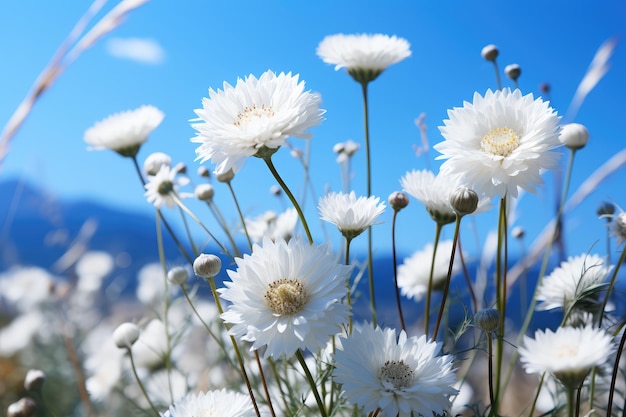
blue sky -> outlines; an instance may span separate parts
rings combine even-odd
[[[370,86],[370,115],[373,158],[373,192],[384,199],[399,187],[399,180],[409,169],[439,168],[433,150],[428,163],[412,151],[421,140],[413,120],[425,112],[430,146],[442,140],[438,130],[448,110],[495,86],[493,67],[479,56],[482,47],[492,42],[500,47],[499,68],[514,62],[522,66],[521,91],[538,95],[540,83],[549,82],[553,106],[563,115],[597,48],[610,37],[621,36],[626,25],[626,5],[619,1],[420,1],[384,1],[365,0],[301,2],[271,0],[260,2],[247,1],[153,0],[131,13],[125,23],[78,58],[42,97],[14,139],[0,171],[1,178],[22,177],[63,198],[97,200],[111,206],[152,213],[129,161],[111,152],[88,152],[82,133],[95,122],[112,113],[151,103],[164,111],[166,118],[139,153],[141,162],[150,152],[167,151],[176,162],[186,162],[193,174],[197,167],[189,122],[209,87],[220,88],[225,80],[233,85],[239,77],[271,70],[298,73],[309,89],[321,93],[327,120],[313,131],[311,173],[319,196],[326,189],[340,190],[340,170],[332,150],[333,144],[351,139],[363,144],[362,105],[359,86],[345,74],[322,62],[314,53],[319,42],[329,33],[386,33],[405,37],[411,44],[413,56],[389,69]],[[90,3],[81,1],[51,2],[28,0],[7,0],[0,3],[0,54],[4,62],[1,81],[0,124],[6,123],[30,86]],[[626,108],[624,103],[626,58],[622,41],[611,59],[611,70],[587,98],[575,120],[586,125],[592,135],[588,147],[578,153],[572,187],[576,188],[596,167],[623,148],[626,141],[621,124]],[[567,228],[580,235],[570,243],[573,254],[586,251],[604,235],[603,223],[595,219],[595,209],[601,201],[612,199],[626,208],[623,192],[623,169],[607,181],[568,218]],[[275,182],[260,160],[248,160],[234,184],[246,214],[257,215],[268,209],[282,210],[283,205],[267,191]],[[406,250],[415,250],[433,237],[434,227],[419,204],[413,200],[401,221],[398,236]],[[161,62],[149,64],[113,56],[109,50],[111,43],[125,38],[145,38],[157,42],[164,52]],[[552,211],[552,189],[546,186],[535,196],[525,196],[520,203],[520,214],[530,235],[542,227]],[[301,192],[303,173],[285,149],[273,159],[296,193]],[[365,193],[364,152],[359,152],[353,163],[355,191]],[[218,187],[216,198],[222,199],[230,220],[236,220],[225,189]],[[494,224],[489,213],[476,221],[481,228]],[[304,141],[294,139],[291,143],[304,149]],[[382,218],[388,230],[391,211]],[[314,215],[314,205],[308,203],[310,217]]]

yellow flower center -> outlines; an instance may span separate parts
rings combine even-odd
[[[264,295],[266,304],[271,311],[278,315],[291,315],[296,314],[301,311],[308,301],[309,297],[303,284],[299,281],[295,279],[290,279],[284,278],[273,282],[269,286]]]
[[[157,190],[160,195],[165,195],[163,196],[169,195],[170,192],[174,190],[174,185],[172,181],[166,180],[159,183]]]
[[[557,346],[555,353],[558,358],[570,358],[575,356],[578,354],[578,350],[577,346],[571,345],[567,344],[569,345],[565,345]]]
[[[401,360],[399,361],[386,361],[384,365],[378,370],[377,377],[384,381],[392,384],[397,389],[409,387],[412,383],[414,376],[414,370]]]
[[[240,127],[244,127],[248,125],[252,119],[264,117],[268,118],[272,117],[275,113],[272,107],[264,104],[259,107],[255,104],[249,107],[245,107],[239,114],[238,112],[234,125]]]
[[[481,141],[481,150],[492,155],[506,157],[510,155],[520,144],[519,138],[513,129],[508,128],[498,128],[490,130],[483,138]]]

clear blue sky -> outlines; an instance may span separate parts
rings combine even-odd
[[[421,140],[413,119],[425,112],[431,146],[442,140],[438,130],[449,109],[471,99],[473,92],[495,87],[493,67],[479,56],[482,47],[492,42],[500,47],[499,67],[515,62],[522,66],[520,86],[524,93],[538,93],[541,82],[551,83],[553,106],[563,115],[597,48],[610,37],[621,36],[626,25],[626,3],[619,1],[396,1],[365,0],[300,2],[283,0],[249,1],[154,0],[134,11],[123,25],[77,59],[40,100],[14,140],[0,172],[1,178],[20,177],[30,180],[62,198],[89,198],[114,206],[152,213],[129,162],[111,152],[88,152],[82,138],[86,127],[112,113],[150,103],[162,109],[167,117],[138,155],[141,161],[151,152],[165,151],[177,162],[185,162],[195,174],[193,131],[188,123],[210,87],[219,88],[225,80],[233,85],[239,77],[271,70],[299,73],[309,89],[321,93],[327,121],[314,129],[312,175],[319,195],[327,187],[340,189],[340,171],[331,148],[336,143],[350,139],[363,144],[362,107],[359,86],[343,73],[320,61],[314,50],[325,35],[339,33],[387,33],[404,37],[411,43],[412,57],[388,69],[370,88],[374,178],[373,192],[386,200],[389,193],[399,188],[399,178],[409,170],[428,166],[411,148]],[[0,124],[4,125],[54,52],[90,3],[78,1],[5,0],[0,5],[0,54],[2,61]],[[623,148],[626,141],[623,128],[626,61],[625,44],[621,42],[611,60],[612,69],[589,96],[575,119],[591,131],[590,144],[579,153],[573,183],[574,188],[602,162]],[[603,235],[602,223],[594,219],[597,203],[610,197],[626,208],[623,186],[626,175],[621,170],[569,218],[568,228],[586,233],[584,238],[572,243],[572,252],[585,251]],[[283,206],[267,192],[274,181],[260,160],[249,160],[235,182],[244,210],[252,215]],[[159,43],[165,52],[163,63],[150,65],[110,56],[106,47],[112,38],[147,37]],[[399,237],[409,251],[432,239],[434,228],[420,205],[414,201],[403,215]],[[538,196],[523,197],[521,214],[529,231],[540,227],[551,210],[552,189],[544,187]],[[285,149],[275,156],[275,163],[297,193],[301,189],[303,175]],[[357,193],[365,192],[364,152],[358,153],[353,165]],[[431,152],[430,167],[437,169],[436,152]],[[218,188],[218,198],[225,198],[226,189]],[[383,219],[388,227],[392,212],[388,212]],[[296,139],[291,142],[304,148],[304,142]],[[488,214],[482,222],[489,225],[492,219]]]

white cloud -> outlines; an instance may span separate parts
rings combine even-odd
[[[157,65],[163,62],[165,57],[165,52],[159,43],[153,39],[139,38],[112,38],[107,42],[106,47],[108,53],[113,56],[118,58],[132,60],[140,63]]]

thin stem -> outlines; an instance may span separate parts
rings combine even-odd
[[[533,401],[530,411],[528,415],[529,417],[533,417],[535,414],[535,410],[538,399],[541,392],[541,390],[545,377],[546,373],[543,373],[539,382]]]
[[[575,416],[578,417],[579,417],[580,411],[581,396],[582,386],[583,384],[582,383],[580,384],[576,391],[576,401]]]
[[[501,395],[504,390],[501,386],[502,368],[506,317],[507,279],[508,260],[507,203],[506,195],[501,199],[498,229],[497,262],[496,267],[496,300],[497,308],[500,314],[499,319],[499,326],[496,345],[496,377],[495,390],[496,404],[500,404]],[[495,409],[495,413],[498,414],[498,409]]]
[[[575,401],[575,392],[576,390],[574,388],[566,387],[567,401],[567,416],[570,417],[574,417]]]
[[[619,371],[619,366],[621,358],[622,352],[626,343],[626,331],[623,331],[620,340],[619,346],[616,352],[615,364],[612,371],[612,375],[609,392],[609,397],[607,403],[607,411],[606,415],[611,417],[612,413],[613,397],[615,392],[615,388],[617,376]]]
[[[313,240],[308,224],[300,206],[292,193],[286,184],[282,179],[275,167],[271,159],[271,155],[262,158],[266,163],[270,171],[274,177],[288,197],[297,212],[306,234],[310,244],[313,244]]]
[[[345,261],[345,265],[350,265],[350,246],[352,239],[347,237],[344,239],[346,240]],[[352,307],[351,298],[351,286],[350,277],[348,277],[347,288],[347,303],[349,307]],[[349,319],[349,335],[351,335],[353,330],[353,318],[351,313]]]
[[[620,256],[619,260],[614,268],[611,280],[606,292],[605,297],[603,301],[600,318],[599,319],[599,323],[598,327],[601,328],[605,310],[610,297],[610,295],[613,289],[621,266],[626,259],[626,244]]]
[[[127,348],[127,352],[130,359],[132,371],[139,386],[150,407],[154,413],[158,417],[162,417],[158,411],[151,400],[142,382],[137,373],[135,364],[131,348]]]
[[[234,239],[232,234],[229,229],[226,222],[217,205],[211,200],[206,202],[210,210],[229,240],[232,246],[236,256],[241,257],[241,253]]]
[[[496,78],[496,81],[498,90],[501,90],[502,88],[501,79],[498,65],[495,59],[491,62],[493,62]]]
[[[296,356],[302,367],[310,386],[313,393],[319,409],[321,417],[327,417],[327,413],[323,402],[318,391],[316,383],[309,369],[301,350],[299,348],[296,352]]]
[[[255,357],[259,371],[259,373],[264,390],[265,395],[268,407],[272,416],[272,417],[276,417],[272,403],[270,395],[266,381],[265,376],[260,358],[259,354],[257,350],[254,350]]]
[[[478,300],[475,294],[468,270],[465,262],[461,243],[461,239],[459,237],[458,243],[459,253],[459,257],[462,267],[466,281],[467,286],[471,297],[474,310],[473,311],[474,315],[478,310]]]
[[[435,240],[434,238],[433,252],[430,269],[429,276],[428,287],[426,297],[425,307],[424,322],[424,333],[428,339],[429,328],[430,310],[433,287],[434,273],[436,255],[440,238],[441,232],[443,225],[438,222],[436,224]]]
[[[486,332],[487,337],[488,357],[488,384],[490,404],[491,405],[490,412],[490,416],[493,416],[495,413],[496,408],[497,410],[496,401],[494,396],[493,381],[493,356],[492,335],[490,330]]]
[[[180,213],[184,228],[191,247],[193,253],[196,258],[199,254],[199,252],[194,241],[186,218],[184,214],[184,211],[179,206],[179,213]]]
[[[70,335],[68,330],[63,331],[63,341],[68,358],[75,377],[78,391],[81,402],[85,410],[85,414],[87,417],[91,417],[95,415],[90,399],[89,393],[86,386],[86,379],[83,371],[71,336]],[[45,398],[41,395],[41,401]],[[52,414],[47,407],[46,408],[50,414]],[[39,394],[43,394],[40,392],[37,393]]]
[[[457,215],[456,219],[452,250],[451,253],[449,265],[447,276],[441,302],[440,308],[433,334],[432,341],[436,341],[438,332],[445,309],[446,302],[449,289],[454,262],[459,233],[461,221],[462,216]]]
[[[367,197],[371,196],[371,190],[372,186],[371,181],[371,151],[369,129],[369,116],[368,93],[367,91],[369,82],[365,81],[361,83],[364,109],[364,128],[366,151],[366,163],[367,185]],[[373,237],[371,225],[368,229],[368,271],[370,300],[370,306],[372,317],[372,322],[375,328],[377,323],[375,293],[373,263]]]
[[[244,217],[237,198],[231,183],[232,182],[228,180],[227,185],[233,198],[242,226],[245,235],[248,243],[249,249],[252,250],[252,244],[247,228]]]
[[[398,283],[397,270],[396,244],[395,239],[395,229],[396,221],[398,210],[394,210],[392,221],[392,256],[395,290],[396,299],[399,317],[402,329],[406,331],[406,328],[402,310],[400,292]]]

